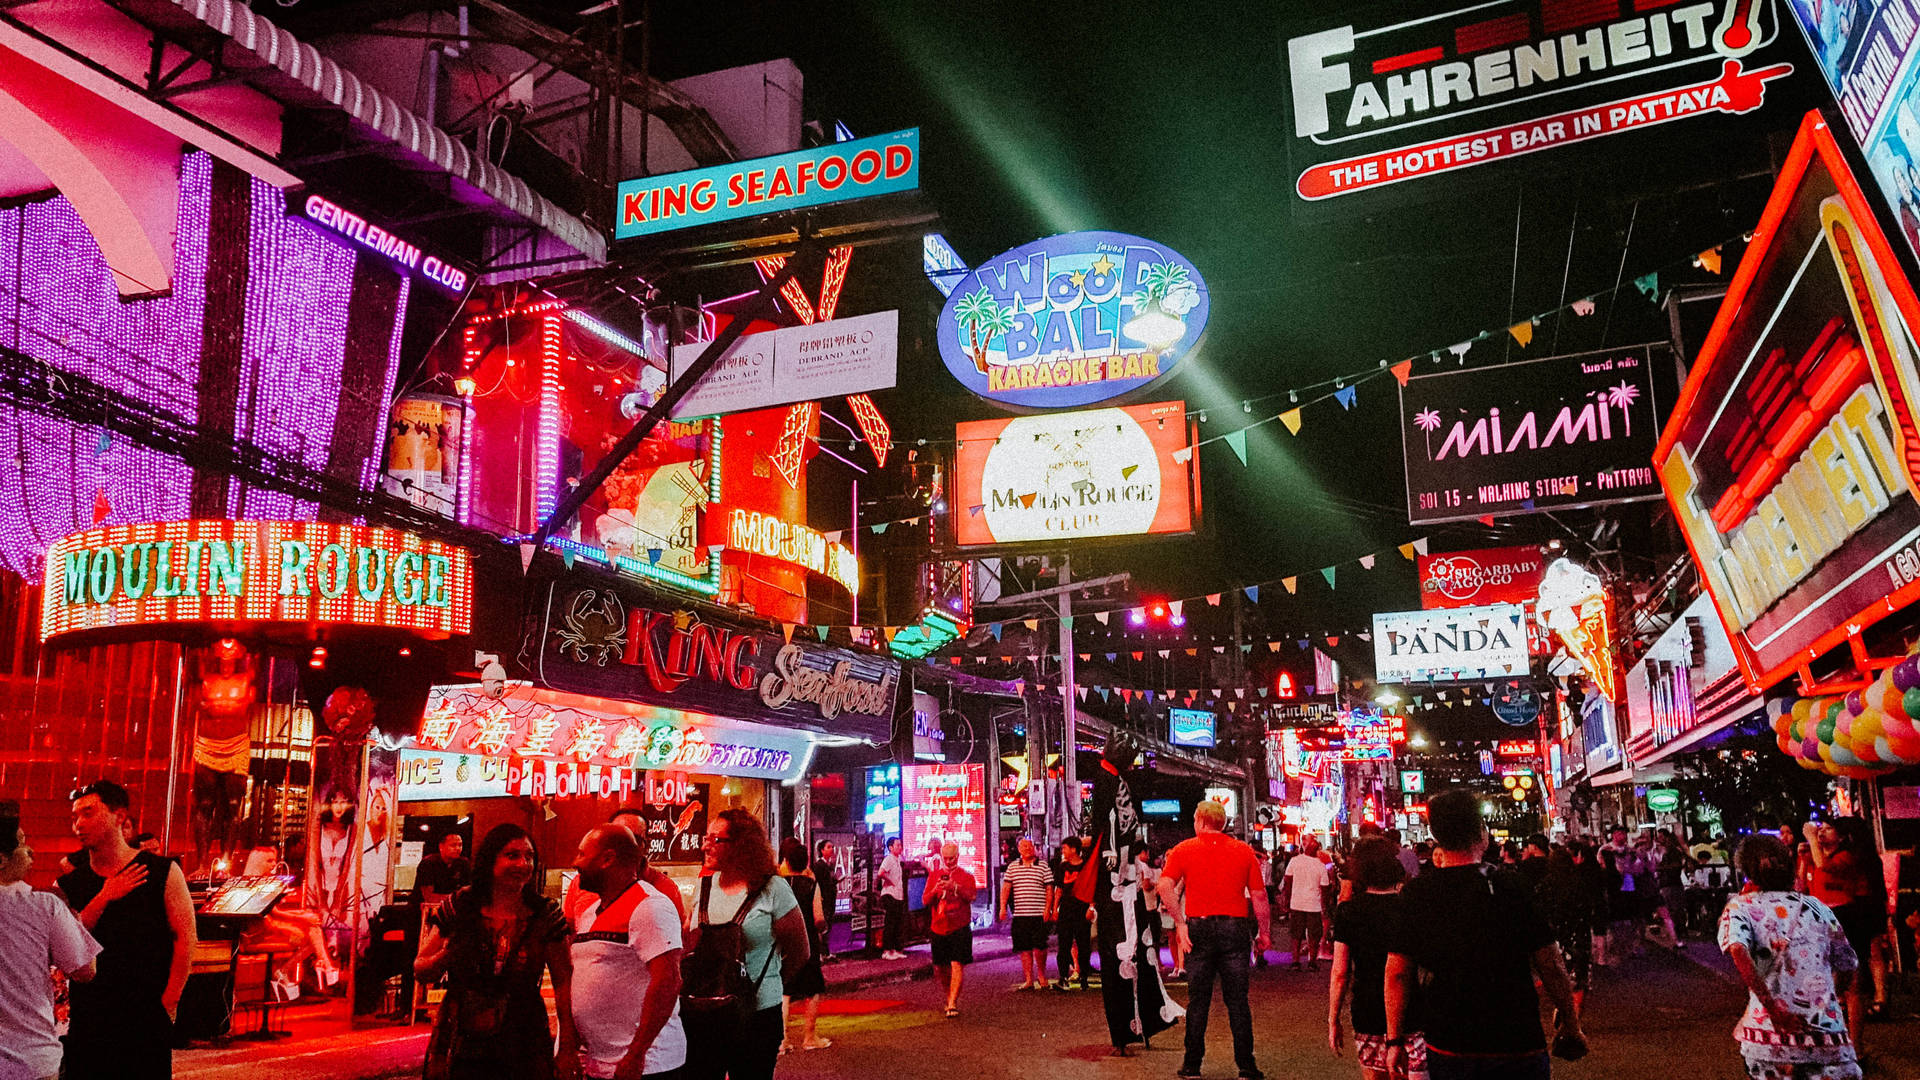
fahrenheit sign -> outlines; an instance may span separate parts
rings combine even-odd
[[[875,195],[911,190],[918,188],[918,129],[906,130],[768,157],[621,182],[616,191],[616,240]]]
[[[41,628],[41,640],[69,632],[151,624],[222,622],[317,622],[400,628],[436,635],[464,634],[470,629],[472,593],[471,555],[463,549],[393,529],[322,523],[206,520],[104,527],[64,538],[51,547],[47,559]]]

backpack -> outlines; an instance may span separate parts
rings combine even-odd
[[[748,949],[743,922],[767,886],[766,881],[748,892],[733,918],[724,924],[712,924],[707,920],[712,882],[711,876],[702,879],[698,906],[700,933],[695,946],[682,957],[681,1007],[684,1013],[739,1022],[757,1010],[757,993],[777,950],[772,948],[758,978],[750,978],[744,961]]]

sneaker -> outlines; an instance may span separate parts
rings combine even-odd
[[[1175,1076],[1184,1080],[1196,1080],[1203,1075],[1197,1066],[1190,1066],[1182,1064],[1176,1072]]]

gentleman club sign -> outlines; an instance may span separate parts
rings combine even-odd
[[[1650,464],[1658,432],[1649,346],[1446,372],[1413,378],[1401,389],[1403,441],[1410,523],[1423,524],[1657,498],[1662,492]]]
[[[1282,46],[1289,78],[1295,191],[1304,201],[1324,200],[1701,116],[1748,113],[1762,106],[1769,83],[1793,72],[1792,64],[1756,56],[1780,37],[1774,0],[1620,4],[1609,0],[1459,0],[1449,11],[1413,14],[1400,5],[1352,11],[1345,5],[1327,5],[1341,23],[1290,36]]]

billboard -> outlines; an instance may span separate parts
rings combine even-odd
[[[1544,569],[1544,559],[1538,546],[1514,546],[1417,556],[1417,567],[1423,607],[1428,609],[1470,606],[1494,603],[1522,604],[1531,601],[1537,592]]]
[[[898,311],[886,311],[744,335],[727,350],[694,388],[677,403],[672,413],[675,420],[742,412],[805,401],[856,394],[895,387],[897,375]],[[677,381],[710,343],[699,341],[673,348],[670,378]]]
[[[974,267],[950,293],[936,325],[938,347],[949,372],[975,395],[1017,411],[1082,407],[1118,398],[1161,382],[1198,345],[1210,311],[1208,290],[1196,266],[1168,247],[1128,234],[1094,231],[1059,235],[1019,246]]]
[[[1373,641],[1376,659],[1376,678],[1379,683],[1402,683],[1418,681],[1461,681],[1526,674],[1529,669],[1524,609],[1518,605],[1500,604],[1488,606],[1373,614]]]
[[[987,860],[995,854],[988,844],[984,764],[929,764],[900,767],[901,833],[904,850],[911,856],[927,851],[930,841],[953,842],[959,849],[958,864],[981,878],[986,874]]]
[[[1281,49],[1288,71],[1291,130],[1288,145],[1296,195],[1307,202],[1333,199],[1688,119],[1749,112],[1763,105],[1768,83],[1791,73],[1791,64],[1754,56],[1781,36],[1774,0],[1718,0],[1680,5],[1576,0],[1458,0],[1439,12],[1378,5],[1355,12],[1345,4],[1325,7],[1335,14],[1287,38]]]
[[[1453,371],[1411,378],[1400,391],[1409,522],[1418,525],[1658,498],[1661,490],[1649,464],[1658,433],[1649,345]]]
[[[1202,748],[1213,748],[1216,739],[1215,716],[1211,711],[1176,707],[1169,709],[1169,742],[1176,746]]]
[[[919,133],[915,128],[771,156],[622,181],[615,190],[615,241],[881,194],[913,190],[918,187]]]
[[[1851,3],[1791,0],[1789,6],[1835,96],[1847,126],[1861,148],[1875,180],[1900,223],[1908,248],[1920,254],[1920,64],[1914,60],[1920,49],[1920,3],[1915,0],[1863,0]]]
[[[1185,404],[1178,401],[962,423],[956,426],[955,489],[956,542],[963,547],[1190,532],[1199,507],[1199,480]]]
[[[1655,467],[1753,691],[1769,687],[1884,616],[1920,599],[1920,506],[1914,496],[1919,460],[1920,369],[1913,332],[1920,306],[1823,119],[1809,113],[1789,154],[1759,227],[1705,340],[1654,457]]]

